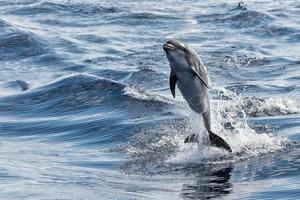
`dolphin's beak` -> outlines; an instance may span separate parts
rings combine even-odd
[[[167,42],[167,44],[166,42],[163,46],[163,48],[165,51],[177,48],[173,45]]]
[[[187,49],[185,45],[182,43],[178,41],[174,40],[168,40],[163,46],[163,48],[165,51],[173,49],[178,49],[185,50]]]

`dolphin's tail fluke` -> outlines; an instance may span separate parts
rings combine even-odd
[[[184,141],[184,143],[198,143],[199,142],[199,138],[198,135],[194,134],[190,134],[192,135],[187,136]]]
[[[211,146],[216,146],[214,147],[222,148],[230,152],[231,154],[232,150],[226,141],[219,136],[214,133],[210,131],[208,131],[209,135],[210,142]]]
[[[219,136],[210,131],[208,131],[209,135],[210,145],[215,147],[222,148],[230,152],[231,154],[232,150],[226,141]],[[190,134],[184,141],[184,143],[195,143],[199,142],[199,138],[198,135],[194,134]]]

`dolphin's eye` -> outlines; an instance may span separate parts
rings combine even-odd
[[[182,47],[182,49],[186,56],[189,52],[188,49],[184,47],[183,49]]]
[[[184,44],[181,48],[185,53],[188,52],[188,46],[187,48]]]

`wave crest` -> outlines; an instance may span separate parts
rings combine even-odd
[[[123,95],[131,97],[138,100],[145,101],[159,102],[163,103],[172,104],[174,103],[172,102],[166,98],[162,96],[155,94],[153,94],[145,90],[142,90],[132,85],[127,85],[123,90]]]

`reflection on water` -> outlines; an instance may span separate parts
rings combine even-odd
[[[233,165],[229,165],[229,166],[222,168],[217,169],[215,166],[206,166],[202,169],[200,168],[198,173],[196,175],[195,179],[194,184],[184,184],[182,190],[182,196],[186,198],[187,199],[207,199],[219,197],[230,194],[233,191],[232,184],[230,181],[231,174],[233,169]]]

